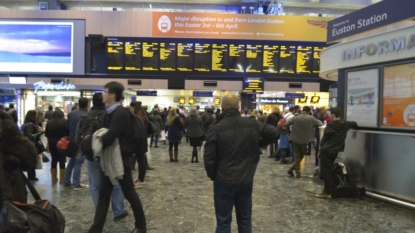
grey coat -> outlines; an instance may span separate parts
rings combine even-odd
[[[187,136],[189,137],[193,137],[195,138],[200,137],[203,135],[202,126],[202,122],[200,118],[197,116],[191,115],[187,117],[185,121],[185,124],[187,128]]]
[[[290,140],[298,144],[306,144],[314,141],[314,127],[323,125],[321,121],[316,119],[314,116],[310,115],[306,112],[302,111],[304,112],[302,112],[296,116],[290,118],[286,123],[286,130],[289,136]],[[290,127],[292,124],[292,128]]]

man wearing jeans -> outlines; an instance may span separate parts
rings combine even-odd
[[[231,233],[232,210],[235,205],[239,233],[252,233],[251,217],[252,213],[252,202],[253,180],[259,160],[260,153],[260,149],[268,144],[277,140],[279,134],[276,128],[270,125],[242,117],[239,111],[239,100],[237,96],[233,95],[226,95],[222,101],[222,108],[223,112],[213,124],[208,129],[204,155],[204,163],[207,174],[210,179],[214,181],[214,198],[216,217],[217,222],[216,233]]]
[[[93,157],[86,155],[87,163],[87,167],[89,178],[90,191],[95,208],[97,208],[100,188],[104,174],[101,168],[100,161],[95,161]],[[78,126],[76,136],[76,141],[78,144],[80,143],[81,131],[86,119],[89,117],[100,117],[103,123],[106,114],[105,107],[102,97],[102,93],[95,93],[92,100],[93,106],[90,111],[86,114],[81,116]],[[115,185],[111,197],[111,203],[114,217],[114,221],[118,221],[122,219],[128,215],[128,212],[124,208],[124,199],[120,185]]]
[[[292,177],[294,176],[293,172],[295,169],[297,178],[301,178],[301,169],[300,165],[301,161],[306,153],[307,148],[307,144],[314,141],[314,127],[322,125],[322,122],[318,120],[310,114],[311,108],[305,105],[302,112],[286,122],[286,130],[289,137],[293,144],[294,156],[295,161],[293,165],[289,168],[288,173]]]
[[[118,180],[120,186],[125,197],[130,204],[135,218],[135,228],[131,233],[146,233],[147,230],[146,221],[143,208],[140,200],[134,188],[133,180],[131,172],[131,162],[133,151],[132,143],[131,114],[127,109],[121,106],[120,101],[124,89],[123,85],[117,82],[110,82],[105,85],[105,91],[103,95],[103,102],[107,105],[104,123],[104,128],[109,129],[101,138],[104,151],[118,139],[119,146],[123,163],[124,174],[122,178]],[[102,180],[101,187],[93,224],[89,230],[90,233],[102,233],[106,219],[111,198],[112,193],[114,186],[108,176],[104,176]]]
[[[65,174],[64,183],[63,187],[74,187],[75,190],[79,190],[88,188],[90,186],[81,184],[81,169],[85,159],[85,155],[80,154],[75,157],[70,159],[70,160],[66,167]],[[70,141],[75,142],[76,136],[76,131],[79,120],[81,116],[87,112],[88,99],[83,97],[78,100],[79,108],[69,113],[67,117],[67,128],[69,132]],[[73,182],[71,184],[71,177]]]

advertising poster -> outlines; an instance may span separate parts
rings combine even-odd
[[[379,73],[378,69],[368,69],[370,70],[365,70],[349,72],[347,74],[347,94],[346,98],[347,102],[347,121],[356,121],[359,127],[377,127],[379,92]]]
[[[382,127],[389,127],[407,129],[415,129],[415,63],[408,63],[405,64],[390,66],[384,68],[383,77],[383,91],[382,114]]]

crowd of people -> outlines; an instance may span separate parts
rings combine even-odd
[[[124,88],[119,82],[110,82],[105,85],[105,92],[93,94],[91,107],[88,112],[89,99],[81,97],[76,106],[66,117],[61,109],[50,106],[44,114],[39,109],[27,111],[20,134],[16,125],[17,115],[13,105],[7,110],[0,111],[0,151],[8,176],[6,192],[10,199],[22,202],[27,202],[27,193],[19,171],[26,171],[29,180],[37,182],[35,167],[38,155],[32,143],[39,141],[40,135],[44,133],[47,139],[51,160],[51,180],[53,184],[60,183],[63,187],[78,190],[89,189],[96,209],[94,220],[89,232],[102,232],[104,227],[110,202],[114,215],[114,221],[118,221],[129,215],[124,205],[124,197],[130,203],[135,219],[135,228],[132,232],[146,232],[146,221],[142,204],[135,188],[145,188],[145,178],[147,170],[155,170],[148,164],[147,153],[149,147],[159,148],[159,140],[164,132],[168,145],[169,163],[179,163],[181,142],[184,137],[192,148],[192,156],[191,163],[199,163],[199,152],[204,145],[203,161],[207,175],[214,183],[214,199],[216,212],[217,228],[216,232],[229,232],[233,206],[236,206],[236,215],[240,232],[251,232],[252,199],[253,181],[260,155],[267,149],[271,158],[276,158],[283,164],[292,162],[287,172],[289,176],[301,178],[301,161],[306,154],[310,154],[314,144],[316,165],[320,165],[321,175],[325,182],[323,192],[315,196],[321,198],[330,198],[331,177],[329,173],[337,153],[343,150],[347,130],[357,127],[356,122],[340,121],[341,111],[338,107],[331,109],[331,117],[324,107],[312,110],[310,106],[294,106],[284,110],[274,107],[269,115],[257,110],[240,110],[238,96],[228,95],[223,98],[221,108],[206,107],[203,111],[195,107],[188,111],[183,107],[160,108],[157,104],[149,111],[147,106],[138,101],[133,101],[127,106],[123,106],[123,94]],[[82,152],[82,147],[69,160],[57,149],[57,143],[61,138],[66,137],[80,147],[85,134],[84,128],[91,129],[92,125],[99,130],[94,132],[92,146],[102,148],[91,155]],[[81,169],[86,159],[89,179],[89,185],[81,184]],[[325,132],[320,144],[320,126],[327,124]],[[132,170],[136,169],[137,163],[138,177],[133,179]],[[18,142],[20,150],[13,148]],[[114,171],[105,168],[113,165]],[[140,136],[133,131],[137,127]],[[110,152],[112,157],[106,157]]]

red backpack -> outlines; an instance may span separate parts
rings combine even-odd
[[[282,117],[284,118],[281,118],[278,122],[276,127],[279,133],[282,134],[286,134],[286,120],[287,122],[286,118]]]

